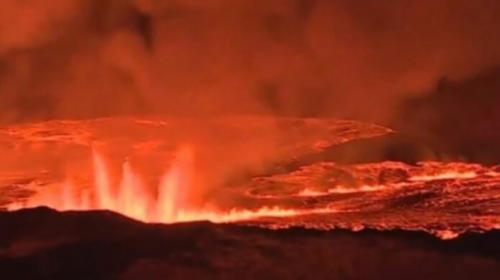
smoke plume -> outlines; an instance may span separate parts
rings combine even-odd
[[[500,3],[495,0],[431,0],[415,1],[281,0],[269,1],[247,0],[165,0],[5,0],[0,2],[0,119],[2,123],[59,118],[81,118],[127,114],[203,115],[248,113],[305,116],[332,116],[383,121],[391,117],[395,108],[406,98],[431,91],[439,79],[459,80],[498,64],[500,60]]]

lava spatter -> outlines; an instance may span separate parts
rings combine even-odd
[[[8,127],[0,131],[3,151],[7,156],[0,160],[0,203],[11,210],[28,207],[47,206],[60,210],[80,210],[103,209],[111,210],[142,221],[168,223],[203,220],[218,222],[235,222],[274,228],[297,226],[320,229],[344,228],[359,229],[367,227],[385,230],[396,228],[428,231],[444,239],[453,238],[465,231],[483,231],[500,227],[500,174],[496,168],[466,163],[423,162],[413,166],[397,162],[386,162],[345,165],[328,162],[319,162],[307,164],[294,171],[257,176],[239,185],[221,186],[211,190],[209,203],[193,203],[192,196],[204,188],[199,178],[196,162],[198,145],[185,145],[178,133],[186,124],[186,120],[101,119],[88,121],[57,121]],[[259,136],[261,132],[278,131],[275,164],[335,145],[340,145],[355,139],[375,137],[392,131],[383,127],[351,121],[244,118],[211,121],[209,125],[240,134],[236,139],[243,140]],[[146,169],[137,167],[140,160],[149,164]]]

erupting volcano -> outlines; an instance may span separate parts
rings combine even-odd
[[[500,175],[498,168],[466,163],[423,162],[413,165],[396,162],[367,163],[350,165],[324,161],[303,163],[301,159],[331,147],[351,141],[381,136],[393,131],[383,127],[351,121],[304,119],[233,118],[205,121],[202,125],[221,131],[230,131],[232,141],[246,141],[229,144],[248,149],[245,143],[255,144],[261,135],[272,135],[270,148],[274,149],[265,162],[265,167],[232,181],[216,180],[217,184],[208,187],[207,174],[217,170],[199,163],[205,149],[211,149],[193,141],[189,144],[184,143],[185,137],[175,132],[187,124],[193,125],[194,120],[122,119],[103,119],[91,121],[63,121],[21,125],[4,128],[1,132],[5,153],[11,152],[12,156],[6,157],[13,168],[3,170],[0,202],[9,210],[42,206],[46,206],[59,210],[110,210],[144,222],[171,223],[207,220],[218,223],[233,222],[272,228],[279,228],[295,226],[322,229],[340,228],[357,229],[362,228],[424,230],[448,239],[467,231],[483,231],[500,227]],[[231,168],[219,174],[224,177],[248,167],[248,161],[230,159]],[[208,157],[212,165],[223,164],[224,158],[214,158]],[[295,168],[285,167],[294,161]],[[119,127],[120,131],[113,131],[111,127]],[[229,146],[217,151],[222,153]]]
[[[484,279],[499,280],[500,270],[500,132],[498,118],[500,82],[500,0],[429,0],[417,1],[287,0],[0,0],[0,280],[131,280],[378,279]]]
[[[146,222],[153,222],[170,223],[209,220],[213,222],[226,222],[253,219],[266,216],[277,217],[284,217],[304,214],[333,212],[330,208],[305,210],[283,209],[276,207],[263,207],[255,210],[233,209],[227,212],[219,212],[208,209],[189,209],[187,204],[186,197],[192,187],[190,180],[196,175],[192,172],[191,152],[189,148],[181,148],[170,168],[161,179],[158,188],[154,189],[152,194],[138,174],[134,172],[129,162],[123,163],[122,175],[118,188],[113,189],[112,182],[103,159],[97,152],[93,151],[94,171],[95,181],[92,189],[77,189],[74,183],[70,181],[47,187],[24,202],[11,204],[6,207],[10,210],[14,210],[28,207],[47,206],[61,211],[70,210],[110,210]]]

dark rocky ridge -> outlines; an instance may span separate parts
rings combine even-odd
[[[497,279],[500,274],[500,232],[494,230],[484,234],[465,234],[457,239],[449,241],[443,241],[424,233],[394,230],[383,232],[369,230],[353,232],[347,230],[319,231],[295,228],[277,231],[234,225],[218,225],[207,223],[199,223],[168,225],[143,224],[109,212],[67,212],[61,213],[45,208],[38,208],[12,212],[0,212],[0,278],[9,280],[24,279],[34,280],[41,279],[153,279],[366,279]]]

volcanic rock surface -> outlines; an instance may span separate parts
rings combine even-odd
[[[454,240],[442,241],[428,234],[405,232],[397,230],[385,232],[369,231],[354,232],[343,230],[319,231],[297,228],[278,231],[233,225],[216,225],[208,223],[165,225],[143,224],[109,212],[68,212],[60,213],[44,208],[37,208],[8,213],[0,213],[0,279],[19,280],[57,279],[63,280],[104,279],[136,280],[187,279],[497,279],[500,274],[499,232],[493,231],[483,234],[466,234]]]

